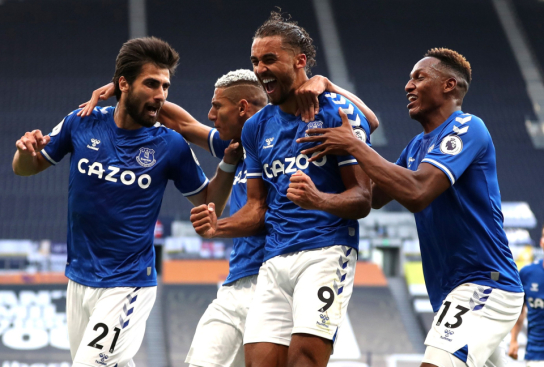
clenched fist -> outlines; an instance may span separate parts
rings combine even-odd
[[[216,231],[217,225],[217,216],[215,212],[215,203],[210,203],[207,205],[205,204],[195,207],[191,210],[191,214],[190,219],[196,232],[201,236],[205,238],[213,238]]]

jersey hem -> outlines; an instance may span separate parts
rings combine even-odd
[[[299,252],[303,251],[319,249],[320,248],[324,248],[336,246],[347,246],[353,248],[358,251],[358,245],[346,243],[338,242],[340,243],[335,243],[331,245],[330,242],[322,242],[312,246],[306,246],[303,248],[294,248],[290,247],[283,249],[279,251],[271,252],[264,258],[263,262],[264,262],[278,256]],[[307,241],[310,242],[311,240]]]
[[[209,183],[209,181],[206,177],[206,179],[202,185],[197,189],[194,191],[187,193],[182,193],[183,196],[186,197],[195,195],[202,191]]]
[[[150,281],[144,282],[137,282],[131,281],[125,282],[119,283],[121,282],[91,282],[80,279],[72,275],[64,274],[67,278],[81,285],[94,288],[106,288],[129,287],[150,287],[157,286],[157,280]]]
[[[223,284],[224,285],[229,285],[235,282],[240,279],[251,276],[258,275],[260,267],[259,265],[259,268],[249,271],[242,273],[238,275],[233,276],[233,278],[229,280],[230,274],[229,275]]]
[[[218,131],[215,129],[211,129],[208,136],[208,144],[210,152],[211,153],[213,157],[217,157],[213,144],[213,138],[215,134]]]
[[[449,169],[443,164],[436,161],[432,159],[426,158],[425,158],[420,162],[423,163],[428,163],[434,166],[444,172],[448,178],[452,186],[455,184],[455,178]]]
[[[45,159],[50,163],[53,165],[57,165],[59,163],[55,161],[54,161],[45,150],[46,149],[42,149],[40,152]]]

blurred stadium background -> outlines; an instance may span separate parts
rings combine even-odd
[[[371,137],[376,151],[393,162],[411,138],[420,132],[420,125],[408,117],[404,87],[413,65],[432,47],[449,47],[465,55],[473,67],[473,83],[462,110],[481,116],[487,124],[497,149],[498,171],[508,238],[519,267],[542,255],[537,246],[544,217],[544,80],[544,1],[540,0],[295,0],[205,0],[193,1],[137,0],[0,0],[0,151],[5,160],[0,167],[0,367],[67,367],[71,365],[66,330],[65,301],[66,217],[68,181],[68,159],[34,178],[23,178],[13,175],[11,165],[15,142],[24,132],[38,128],[47,133],[67,114],[89,98],[92,91],[110,81],[119,47],[129,38],[151,35],[166,39],[182,56],[168,99],[183,106],[205,124],[215,80],[232,69],[251,68],[249,57],[253,33],[277,5],[309,31],[318,48],[318,64],[312,73],[325,75],[360,96],[379,116],[381,128]],[[411,214],[394,203],[360,221],[360,250],[355,282],[356,286],[348,311],[349,316],[330,364],[338,367],[417,366],[424,350],[423,341],[433,316],[424,285],[415,222]],[[190,204],[169,184],[156,230],[156,244],[162,276],[157,302],[149,320],[146,336],[136,359],[137,366],[182,366],[198,321],[227,274],[231,241],[201,241],[188,222]],[[206,173],[211,176],[218,162],[198,147],[195,151]]]

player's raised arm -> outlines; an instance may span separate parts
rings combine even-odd
[[[332,83],[328,78],[318,75],[316,75],[310,79],[295,91],[299,108],[299,113],[301,114],[303,121],[309,122],[314,120],[315,114],[317,114],[319,110],[318,96],[325,91],[340,94],[348,99],[360,109],[368,121],[371,133],[378,128],[379,122],[373,111],[358,97],[354,94]]]
[[[34,130],[31,132],[26,132],[16,143],[17,150],[13,158],[12,167],[15,174],[21,176],[28,176],[36,174],[51,166],[51,165],[43,156],[40,152],[50,141],[50,138],[47,134],[44,138],[40,130]]]
[[[247,179],[247,203],[240,210],[230,217],[218,220],[214,206],[201,205],[192,209],[190,219],[196,232],[200,235],[205,238],[224,237],[222,238],[245,237],[250,236],[260,233],[264,228],[264,220],[267,207],[266,199],[267,195],[263,180],[260,178]]]
[[[159,113],[159,121],[167,127],[178,132],[184,136],[186,140],[208,151],[209,152],[208,137],[211,127],[203,124],[198,121],[189,113],[179,105],[169,102],[165,102]]]

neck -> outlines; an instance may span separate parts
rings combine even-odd
[[[453,113],[461,110],[461,106],[451,103],[444,105],[420,118],[418,120],[422,126],[425,134],[432,132],[435,129],[447,120],[449,116]]]
[[[298,109],[298,106],[295,94],[295,91],[308,80],[308,78],[304,69],[299,69],[302,71],[295,80],[289,92],[289,96],[285,102],[279,105],[280,108],[283,112],[295,115]]]
[[[114,114],[114,121],[118,128],[129,130],[135,130],[141,128],[142,126],[134,121],[134,120],[128,113],[122,100],[117,104]]]

